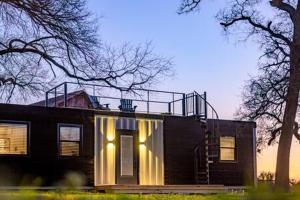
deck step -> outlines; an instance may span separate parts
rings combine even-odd
[[[140,194],[160,194],[164,193],[169,194],[167,193],[184,194],[211,194],[228,192],[235,191],[244,191],[246,187],[229,187],[222,185],[173,185],[155,186],[151,186],[131,185],[116,185],[112,186],[98,186],[94,188],[98,191],[114,193]]]

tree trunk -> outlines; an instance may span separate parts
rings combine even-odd
[[[275,181],[276,183],[276,188],[286,191],[289,191],[289,177],[290,155],[290,151],[292,142],[294,125],[298,104],[299,93],[300,85],[300,45],[297,45],[297,43],[293,43],[290,48],[291,61],[290,66],[290,77],[287,95],[286,105],[283,120],[282,131],[279,140],[278,150],[277,154],[276,173]]]

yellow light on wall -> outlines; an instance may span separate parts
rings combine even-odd
[[[141,143],[139,144],[140,150],[145,150],[146,148],[146,147],[145,143]]]
[[[115,139],[115,128],[116,118],[114,117],[103,116],[99,116],[95,119],[99,121],[97,121],[97,125],[96,140],[97,138],[96,145],[96,156],[98,155],[96,166],[95,179],[97,181],[95,181],[97,185],[114,185],[115,183],[115,150],[116,148],[114,143]]]
[[[154,119],[136,119],[138,122],[138,129],[139,141],[138,145],[139,153],[139,171],[140,185],[164,185],[163,141],[163,121]],[[116,184],[115,180],[116,174],[116,150],[117,146],[116,141],[116,126],[118,118],[110,116],[98,116],[96,124],[96,145],[95,152],[96,157],[95,174],[96,185],[112,185]]]
[[[139,169],[140,185],[164,185],[164,179],[163,156],[163,132],[162,125],[163,121],[159,120],[139,119],[138,127],[139,131],[139,156],[140,160],[139,165]]]
[[[114,144],[111,142],[110,141],[107,145],[108,149],[110,149],[114,147]]]
[[[145,165],[146,157],[146,153],[147,149],[145,143],[140,143],[139,146],[140,166],[139,166],[140,182],[141,185],[147,185],[147,177],[145,176],[146,172],[147,168],[146,170],[146,163]]]
[[[108,133],[107,141],[110,143],[112,143],[114,140],[115,138],[111,135],[113,134],[109,135]]]
[[[106,137],[108,141],[108,142],[112,142],[115,138],[115,119],[113,118],[107,118],[107,130]]]
[[[145,126],[146,120],[140,120],[139,123],[140,123],[139,126],[139,139],[140,143],[145,143],[146,141],[146,130]]]

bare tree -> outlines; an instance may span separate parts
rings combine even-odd
[[[154,54],[150,44],[141,45],[134,47],[126,44],[120,48],[112,48],[102,44],[97,35],[97,22],[87,10],[85,0],[0,0],[0,101],[9,101],[14,94],[21,93],[24,97],[29,95],[37,95],[46,88],[62,74],[67,78],[83,82],[102,82],[114,88],[130,90],[137,87],[144,87],[162,77],[169,74],[171,66],[170,60]]]
[[[221,10],[217,16],[226,33],[228,33],[233,30],[242,32],[244,39],[253,38],[259,43],[263,53],[259,60],[259,65],[260,75],[251,79],[247,85],[244,95],[244,100],[240,115],[249,119],[257,119],[264,123],[264,132],[270,135],[262,134],[258,142],[267,141],[268,144],[273,144],[277,137],[279,141],[276,169],[276,186],[289,190],[289,172],[290,152],[293,135],[299,140],[298,125],[296,121],[296,115],[299,102],[300,74],[300,1],[296,0],[272,0],[268,1],[258,0],[234,0],[227,9]],[[184,13],[192,11],[199,7],[200,0],[183,0],[179,13]]]

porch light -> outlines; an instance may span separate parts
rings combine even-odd
[[[113,142],[109,142],[107,145],[108,148],[110,149],[114,147],[114,146]]]
[[[115,138],[111,135],[113,134],[108,134],[108,135],[107,139],[108,143],[113,143]]]

